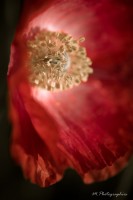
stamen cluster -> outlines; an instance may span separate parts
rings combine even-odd
[[[64,90],[70,88],[83,82],[87,81],[89,74],[92,73],[91,62],[90,58],[87,57],[86,49],[79,44],[84,41],[84,38],[81,38],[78,40],[73,39],[72,36],[65,33],[53,32],[44,30],[40,30],[32,39],[29,39],[27,43],[29,59],[28,68],[30,73],[29,80],[31,84],[41,87],[47,90],[53,91],[58,90]]]

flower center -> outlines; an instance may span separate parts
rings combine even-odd
[[[84,38],[81,38],[78,40],[73,39],[71,36],[65,33],[52,32],[44,30],[42,30],[35,35],[34,38],[30,39],[27,44],[28,50],[29,60],[28,69],[30,73],[29,80],[31,84],[38,86],[51,91],[64,90],[80,84],[82,82],[87,81],[88,77],[93,71],[90,66],[92,62],[87,56],[86,49],[79,44],[84,41]]]

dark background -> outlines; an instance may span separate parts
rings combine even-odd
[[[71,170],[67,170],[63,179],[63,180],[56,184],[47,188],[40,188],[37,186],[32,184],[24,179],[21,169],[15,163],[11,158],[9,148],[10,144],[11,126],[8,120],[7,91],[7,83],[6,76],[9,59],[10,47],[18,21],[23,1],[17,0],[4,0],[0,2],[0,37],[0,200],[55,200],[55,199],[62,200],[67,200],[71,199],[76,200],[103,199],[132,200],[133,192],[133,160],[130,161],[128,167],[116,176],[106,181],[92,184],[90,185],[85,185],[77,174],[77,173]],[[114,193],[118,193],[120,192],[129,194],[125,197],[121,196],[111,198],[107,196],[99,196],[91,195],[95,192],[99,192],[100,191]]]

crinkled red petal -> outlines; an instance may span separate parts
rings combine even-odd
[[[16,92],[15,94],[14,92],[14,97],[12,98],[11,107],[11,114],[12,120],[14,124],[13,128],[12,143],[12,149],[11,147],[12,154],[15,159],[21,166],[23,170],[25,177],[29,179],[34,183],[36,183],[42,187],[47,186],[56,182],[61,179],[62,172],[58,170],[58,169],[51,155],[51,149],[48,149],[48,148],[44,141],[40,138],[35,129],[25,109],[23,104],[22,99],[18,92]]]
[[[44,132],[42,128],[45,117],[45,111],[40,112],[38,111],[39,105],[46,110],[52,117],[52,121],[54,118],[54,121],[58,130],[58,135],[57,148],[61,150],[65,154],[63,155],[68,162],[71,167],[76,169],[82,176],[90,171],[102,169],[107,166],[111,166],[117,159],[127,154],[131,154],[132,150],[133,140],[133,127],[131,109],[132,103],[130,100],[130,96],[125,96],[125,93],[117,98],[123,98],[122,101],[116,100],[116,96],[113,95],[111,90],[107,90],[102,86],[100,82],[95,80],[89,83],[89,85],[86,84],[66,92],[53,94],[42,90],[37,89],[33,89],[32,94],[33,99],[37,101],[36,102],[33,107],[37,109],[33,110],[32,101],[24,91],[22,86],[21,91],[24,102],[26,102],[25,106],[36,129],[42,140],[46,140]],[[112,175],[110,173],[105,176]],[[42,119],[38,122],[38,119]],[[97,179],[98,181],[99,177],[98,175]]]

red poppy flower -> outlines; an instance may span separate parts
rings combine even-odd
[[[12,143],[11,150],[14,158],[22,168],[25,176],[27,178],[41,186],[47,186],[60,180],[66,168],[70,167],[76,170],[83,178],[86,183],[103,180],[113,175],[125,166],[129,157],[132,155],[133,147],[133,83],[132,79],[133,75],[133,28],[132,24],[133,14],[133,5],[132,1],[107,0],[54,0],[50,1],[36,0],[32,1],[26,0],[22,14],[11,49],[11,54],[8,74],[10,95],[10,114],[13,124]],[[89,57],[93,63],[92,66],[94,72],[86,81],[80,80],[75,87],[77,79],[73,77],[78,77],[80,79],[86,79],[83,69],[87,62],[91,65]],[[60,69],[68,71],[70,66],[74,66],[71,70],[78,70],[70,76],[63,75],[64,79],[60,76],[57,68],[57,62]],[[85,42],[80,46],[78,38],[85,37]],[[53,88],[59,84],[59,89],[55,91],[50,90],[49,87]],[[47,70],[48,74],[43,71],[44,62],[47,66]],[[61,55],[53,58],[53,48],[57,50],[54,55]],[[66,42],[64,46],[59,45],[63,40]],[[68,49],[72,49],[73,53],[68,53]],[[65,89],[69,80],[69,89]],[[57,75],[62,82],[57,82]],[[56,82],[49,82],[54,79]],[[75,48],[80,51],[73,50]],[[80,69],[76,67],[80,65]]]

